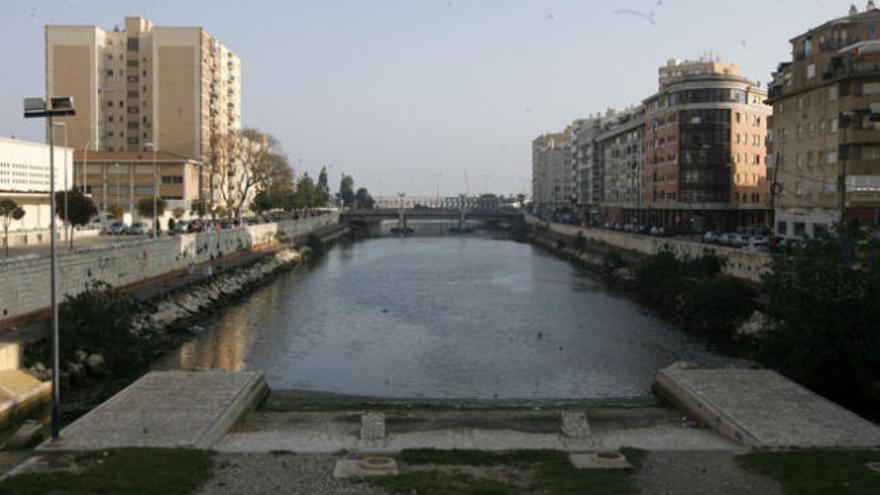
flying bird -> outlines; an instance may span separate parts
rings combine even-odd
[[[651,25],[656,26],[656,23],[653,17],[653,13],[645,13],[640,11],[629,9],[619,9],[611,11],[613,15],[626,15],[635,16],[643,19],[650,23]]]

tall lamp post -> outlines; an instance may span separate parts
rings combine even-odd
[[[152,150],[153,156],[154,189],[153,198],[153,218],[154,224],[153,229],[153,239],[157,238],[160,224],[157,213],[158,210],[159,178],[157,163],[157,150],[155,144],[151,142],[144,143],[144,147]]]
[[[63,181],[64,179],[63,192],[64,231],[64,237],[66,241],[69,240],[70,234],[69,229],[71,228],[68,213],[68,191],[69,187],[67,179],[67,171],[69,165],[67,161],[67,152],[64,156]],[[52,127],[60,127],[64,129],[64,144],[65,150],[68,146],[68,124],[65,122],[53,122]]]
[[[54,152],[53,125],[53,117],[75,116],[74,102],[72,97],[51,97],[47,105],[46,99],[38,97],[24,99],[24,118],[46,118],[49,144],[50,172],[50,281],[50,294],[52,337],[52,419],[51,432],[53,440],[57,440],[60,432],[60,382],[59,349],[59,329],[57,295],[57,285],[56,216]]]

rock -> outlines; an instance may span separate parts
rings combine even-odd
[[[88,367],[91,371],[97,370],[105,365],[106,361],[102,355],[98,354],[92,354],[87,357],[86,363]]]
[[[193,325],[190,329],[191,332],[196,334],[200,334],[205,332],[206,330],[205,328],[199,325]]]
[[[68,363],[67,368],[68,372],[73,376],[77,376],[82,374],[85,369],[83,365],[79,363]]]
[[[750,337],[756,336],[761,333],[767,324],[768,320],[765,313],[756,310],[747,321],[742,324],[737,330],[738,335]]]
[[[84,350],[76,350],[74,354],[74,359],[75,357],[76,362],[81,363],[85,361],[88,356],[88,352],[87,354]]]
[[[46,371],[47,369],[44,363],[40,362],[38,362],[34,364],[33,367],[36,371]]]

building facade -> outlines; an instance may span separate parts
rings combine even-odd
[[[10,232],[16,233],[15,238],[10,240],[10,245],[28,243],[27,237],[18,239],[30,232],[34,235],[30,242],[42,242],[49,239],[45,236],[51,220],[50,193],[50,149],[48,145],[14,139],[0,138],[0,199],[10,198],[25,210],[25,216],[10,224]],[[69,188],[74,184],[72,175],[73,149],[56,146],[54,151],[55,175],[55,186],[58,191],[64,190],[66,184]]]
[[[594,165],[599,166],[603,169],[601,177],[602,191],[598,223],[619,223],[624,224],[639,223],[639,213],[641,209],[645,153],[645,107],[640,105],[608,118],[602,127],[603,132],[597,138],[600,157]]]
[[[97,26],[46,26],[46,95],[73,96],[76,106],[77,116],[57,119],[68,124],[70,144],[73,148],[115,152],[141,151],[153,148],[200,161],[209,151],[214,136],[222,136],[241,125],[240,59],[202,27],[157,27],[147,20],[137,17],[126,17],[124,30],[107,31]]]
[[[153,198],[158,183],[158,198],[166,201],[165,218],[169,217],[175,208],[182,208],[189,214],[194,201],[200,198],[200,187],[204,187],[203,168],[200,162],[168,152],[157,152],[155,156],[152,152],[129,151],[103,152],[88,152],[78,150],[74,152],[74,167],[73,180],[76,188],[85,186],[86,194],[90,195],[100,211],[105,212],[118,205],[124,212],[132,213],[137,217],[137,205],[140,200]]]
[[[810,237],[826,232],[842,219],[880,225],[880,32],[880,11],[870,2],[867,10],[860,12],[854,6],[847,16],[829,21],[792,39],[792,60],[782,63],[774,74],[768,101],[774,108],[772,135],[773,140],[774,174],[777,184],[774,188],[775,234],[786,237]]]
[[[659,69],[660,91],[645,100],[645,155],[642,223],[680,231],[729,230],[766,224],[769,217],[769,205],[767,175],[767,123],[773,111],[764,102],[768,93],[757,84],[743,77],[741,69],[734,65],[702,60],[690,62],[673,60]]]
[[[532,187],[533,203],[539,211],[571,211],[577,203],[572,201],[576,190],[571,158],[571,128],[563,132],[544,134],[535,139],[532,144]]]

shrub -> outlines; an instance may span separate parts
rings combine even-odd
[[[101,354],[105,358],[108,369],[118,373],[134,372],[141,366],[146,364],[149,354],[147,343],[132,332],[133,317],[139,305],[135,299],[114,289],[108,283],[97,281],[91,284],[87,290],[75,296],[68,296],[59,309],[61,362],[74,361],[74,353],[78,350]]]
[[[738,328],[750,317],[755,309],[754,297],[756,293],[743,281],[732,277],[720,276],[722,277],[699,278],[692,283],[684,296],[682,313],[687,329],[714,337],[733,337]]]
[[[865,259],[859,264],[853,263],[852,250],[877,243],[847,232],[840,236],[825,236],[809,242],[803,249],[797,249],[786,255],[774,258],[771,271],[765,277],[763,283],[767,298],[768,325],[758,347],[758,359],[764,364],[775,368],[805,385],[835,398],[869,390],[880,378],[880,261],[877,257]]]
[[[646,257],[641,260],[635,272],[636,288],[640,295],[648,301],[667,311],[676,311],[680,305],[680,295],[684,292],[685,284],[681,262],[670,251],[663,251],[655,255]]]

